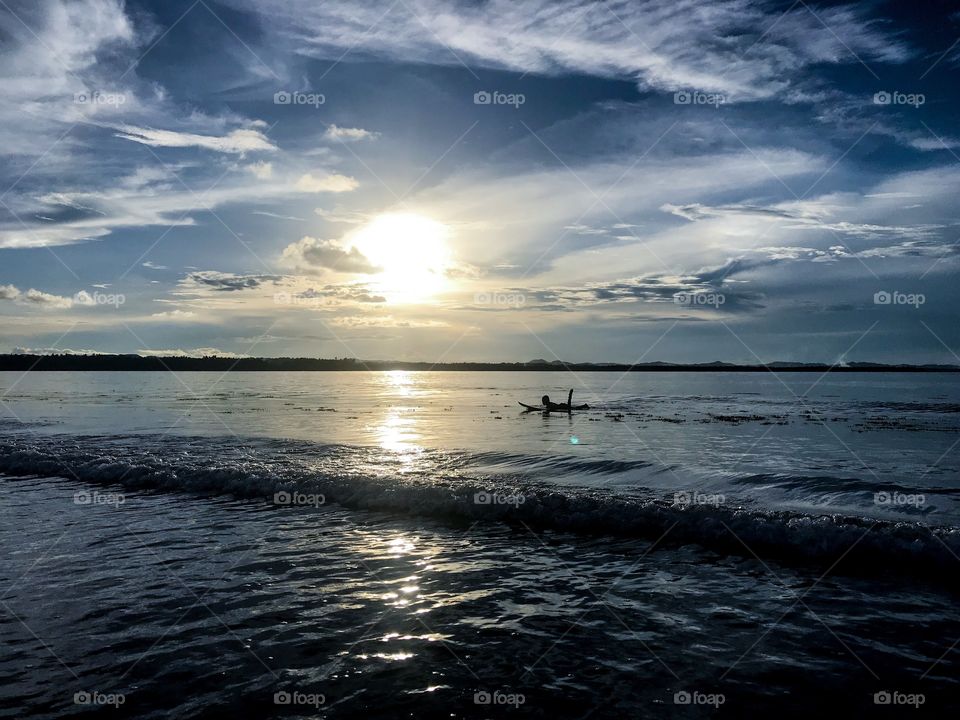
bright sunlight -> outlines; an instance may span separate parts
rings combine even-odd
[[[447,242],[448,228],[439,222],[415,213],[388,213],[375,218],[353,236],[351,244],[382,270],[374,278],[373,286],[376,292],[384,295],[391,303],[403,303],[423,301],[443,290],[449,284],[445,272],[450,262],[450,251]]]

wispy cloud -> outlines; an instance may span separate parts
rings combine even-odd
[[[116,133],[118,137],[154,147],[184,148],[195,147],[223,153],[244,153],[260,151],[274,151],[278,148],[259,130],[251,128],[236,129],[222,136],[214,136],[168,130],[127,126],[121,126]]]
[[[864,16],[856,6],[817,7],[815,11],[801,2],[787,10],[763,3],[742,1],[704,4],[698,0],[678,0],[667,7],[656,3],[617,3],[571,0],[537,0],[521,3],[500,0],[478,7],[465,1],[420,0],[395,5],[386,0],[361,4],[342,2],[235,0],[230,4],[257,12],[307,55],[335,59],[349,51],[400,61],[504,69],[525,73],[556,74],[567,72],[634,79],[643,87],[675,90],[689,88],[725,93],[731,99],[754,99],[782,94],[801,81],[803,70],[817,64],[858,64],[859,60],[900,63],[911,55],[903,40]]]

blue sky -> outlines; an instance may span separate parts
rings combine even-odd
[[[0,9],[0,351],[77,351],[442,360],[700,361],[958,362],[958,247],[960,10],[952,3],[697,2],[440,2],[429,0],[351,3],[265,0],[126,2],[115,0],[5,2]]]

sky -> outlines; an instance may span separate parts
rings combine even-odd
[[[0,352],[118,352],[150,355],[307,356],[430,361],[803,362],[959,363],[960,151],[960,5],[953,2],[855,2],[493,0],[489,2],[253,0],[1,0],[0,13]]]

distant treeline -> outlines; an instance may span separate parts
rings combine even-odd
[[[876,363],[849,363],[842,366],[781,362],[764,365],[738,365],[718,362],[695,364],[650,363],[633,365],[610,363],[567,363],[539,360],[520,363],[489,363],[479,362],[443,363],[388,361],[363,361],[352,358],[319,359],[315,358],[237,358],[216,356],[202,357],[165,357],[130,355],[45,355],[11,354],[0,356],[0,370],[11,371],[171,371],[178,372],[199,371],[240,372],[263,371],[379,371],[398,370],[421,371],[612,371],[616,372],[697,371],[751,372],[764,371],[787,372],[959,372],[960,366],[944,365],[888,365]]]

